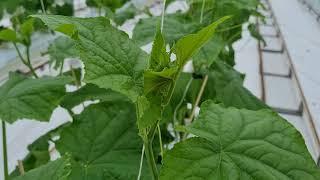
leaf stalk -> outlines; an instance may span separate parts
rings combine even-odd
[[[30,58],[30,48],[28,45],[26,48],[27,60],[24,59],[16,43],[13,43],[14,46],[20,59],[22,63],[28,67],[30,71],[36,79],[37,77],[38,79],[38,75],[35,72],[34,68],[32,66]]]
[[[153,178],[153,180],[158,180],[158,172],[156,164],[154,157],[152,145],[152,141],[147,141],[145,142],[144,143],[145,149],[145,153],[146,157],[149,167],[152,172]]]

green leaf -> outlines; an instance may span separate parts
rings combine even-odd
[[[75,180],[90,179],[94,180],[117,179],[121,180],[136,179],[138,174],[139,168],[142,145],[142,142],[140,138],[137,134],[136,119],[135,108],[131,103],[121,101],[111,102],[91,105],[84,110],[80,115],[74,116],[74,123],[62,131],[60,139],[56,144],[58,151],[63,154],[67,153],[72,155],[72,159],[76,161],[76,165],[73,165],[74,169],[71,175],[70,179]],[[147,170],[144,170],[144,175]]]
[[[32,170],[26,173],[25,175],[19,176],[13,179],[14,180],[66,180],[70,179],[67,177],[70,175],[71,171],[71,166],[70,159],[66,157],[56,160],[51,162],[45,165],[38,168]]]
[[[209,77],[207,85],[202,99],[206,100],[207,99],[211,99],[223,104],[227,107],[246,108],[244,109],[257,110],[266,108],[270,108],[266,105],[243,86],[243,75],[236,71],[230,66],[221,61],[215,61],[212,65],[208,74]]]
[[[14,42],[20,42],[19,38],[17,36],[16,32],[10,29],[5,29],[1,31],[0,32],[0,39],[5,41]]]
[[[149,131],[157,122],[161,120],[162,113],[161,98],[160,96],[155,96],[148,98],[144,96],[139,97],[139,98],[137,102],[137,112],[138,118],[137,123],[139,131],[139,135],[145,140],[147,140],[146,134],[147,135],[150,133],[154,133]]]
[[[114,15],[113,19],[118,25],[122,25],[126,20],[134,18],[134,17],[139,11],[133,4],[129,4],[131,5],[118,9]]]
[[[110,23],[107,19],[102,17],[94,18],[80,18],[49,15],[35,15],[47,24],[51,28],[59,31],[62,28],[61,32],[65,33],[67,28],[63,27],[67,24],[72,26],[74,29],[71,34],[68,31],[66,34],[74,38],[80,53],[80,57],[85,66],[85,82],[95,84],[102,88],[110,89],[127,95],[132,101],[136,101],[137,97],[143,93],[143,72],[147,63],[147,55],[139,47],[134,44],[124,32],[118,30],[110,25]]]
[[[169,66],[170,61],[170,57],[168,53],[166,51],[166,44],[163,36],[161,32],[160,27],[158,27],[157,32],[155,36],[153,44],[149,62],[149,69],[150,69],[157,72],[161,71],[165,68]]]
[[[254,24],[249,24],[248,27],[248,29],[252,37],[256,38],[257,40],[263,42],[264,45],[266,45],[266,42],[263,37],[259,32],[257,29],[256,25]]]
[[[200,138],[192,138],[178,144],[170,151],[165,155],[164,164],[161,171],[160,180],[175,179],[175,180],[194,179],[228,179],[233,180],[242,179],[277,180],[281,179],[299,180],[303,179],[310,180],[316,180],[320,178],[320,171],[308,152],[301,134],[290,124],[285,120],[275,113],[269,110],[254,111],[241,109],[229,108],[224,108],[215,104],[211,101],[208,101],[202,105],[199,118],[190,126],[185,127],[185,131],[194,134]]]
[[[76,85],[74,86],[80,87],[82,83],[81,80],[82,82],[82,68],[80,67],[78,68],[73,68],[68,71],[62,73],[63,76],[70,76],[72,78],[72,82],[69,84],[74,85]]]
[[[0,3],[0,19],[2,19],[4,14],[4,12],[6,12],[10,14],[14,13],[14,12],[19,5],[20,4],[20,0],[1,0]]]
[[[61,103],[61,106],[67,109],[71,109],[76,106],[86,101],[89,101],[100,100],[100,102],[108,102],[115,101],[119,100],[124,101],[127,99],[126,96],[122,95],[122,94],[115,92],[109,89],[109,90],[104,89],[92,84],[86,84],[86,85],[82,87],[78,90],[73,92],[67,93],[67,94],[63,99]]]
[[[199,89],[193,89],[193,87],[198,87],[193,85],[195,80],[190,73],[181,73],[179,77],[175,82],[175,86],[170,102],[165,108],[163,114],[163,119],[162,123],[168,122],[172,122],[174,118],[174,112],[177,108],[177,113],[176,117],[178,121],[182,120],[185,118],[185,114],[187,109],[187,103],[191,103],[190,99],[188,97],[189,94],[193,94],[193,90],[195,95],[196,94],[198,94]],[[183,98],[183,96],[185,92],[189,82],[192,79],[191,85],[190,85],[185,98]]]
[[[199,51],[201,47],[205,45],[213,36],[217,27],[219,25],[231,17],[227,16],[220,19],[206,27],[202,29],[198,32],[197,33],[188,35],[182,38],[176,43],[174,47],[174,51],[177,57],[177,62],[180,67],[181,67],[195,54]]]
[[[196,73],[201,74],[207,72],[210,67],[212,63],[218,59],[220,53],[225,46],[226,44],[222,39],[220,36],[214,36],[213,38],[206,43],[192,59],[193,59],[193,63],[194,67]]]
[[[174,67],[170,67],[170,59],[169,55],[166,51],[166,44],[164,39],[161,33],[160,27],[159,26],[154,40],[150,58],[149,63],[149,67],[144,73],[144,96],[141,96],[138,101],[138,114],[139,118],[137,123],[140,131],[140,134],[144,139],[146,134],[145,132],[149,133],[148,130],[144,131],[148,128],[154,127],[156,123],[160,121],[162,117],[162,113],[165,105],[167,105],[170,100],[172,92],[174,88],[175,79],[178,72],[178,68]]]
[[[9,123],[13,123],[18,119],[24,118],[33,119],[41,121],[49,121],[50,118],[53,111],[59,104],[61,100],[65,94],[65,85],[72,80],[66,77],[58,77],[54,78],[50,77],[46,77],[38,79],[31,79],[15,73],[10,73],[8,81],[0,87],[0,119],[1,119]]]
[[[75,42],[71,39],[67,37],[61,36],[60,36],[57,38],[49,45],[48,50],[50,61],[49,60],[50,65],[54,65],[54,68],[57,69],[62,66],[63,63],[66,58],[74,58],[78,56],[78,52],[75,46]]]
[[[169,15],[165,17],[163,30],[163,34],[166,42],[170,44],[172,44],[179,39],[188,34],[196,32],[201,26],[197,23],[190,21],[190,19],[186,18],[183,14],[177,13],[178,14]],[[161,20],[161,17],[151,17],[149,18],[141,19],[137,24],[134,29],[133,31],[133,35],[132,39],[137,42],[137,44],[141,46],[150,43],[156,35],[157,27]]]
[[[129,0],[86,0],[86,4],[90,7],[99,7],[97,8],[107,7],[114,11],[116,9],[120,7],[128,1]]]
[[[138,104],[145,104],[141,106],[138,105],[138,111],[139,117],[138,122],[138,126],[141,134],[145,128],[149,128],[153,126],[162,119],[162,114],[164,107],[169,103],[171,96],[172,92],[174,89],[175,78],[178,71],[177,68],[171,67],[173,68],[166,68],[160,72],[155,72],[151,70],[145,71],[144,76],[144,96],[140,97]],[[139,107],[145,107],[140,109]]]
[[[20,30],[20,31],[23,36],[30,37],[34,29],[33,25],[34,23],[34,19],[32,18],[30,18],[27,20],[21,25]]]
[[[21,36],[22,42],[24,45],[29,46],[31,45],[31,37],[32,33],[34,30],[34,19],[32,18],[30,18],[24,22],[20,27],[19,32]]]
[[[46,164],[50,161],[49,147],[50,149],[49,141],[54,142],[53,138],[57,137],[60,133],[60,132],[65,126],[69,124],[69,122],[68,122],[48,132],[40,137],[31,144],[28,147],[29,154],[23,159],[23,165],[25,172],[27,172],[31,170]],[[19,169],[17,166],[16,168],[10,175],[11,178],[15,177],[20,175]]]

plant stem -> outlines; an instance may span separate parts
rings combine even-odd
[[[59,74],[60,75],[62,75],[64,66],[64,62],[63,61],[60,67]],[[73,72],[73,71],[72,70],[72,72]],[[73,73],[72,74],[73,76]]]
[[[23,167],[23,162],[20,160],[18,160],[18,167],[20,174],[20,175],[24,175],[25,174],[24,165]]]
[[[14,46],[17,52],[20,59],[23,63],[23,64],[27,64],[27,63],[22,56],[22,55],[17,46],[16,43],[13,43]]]
[[[192,112],[189,118],[189,121],[192,122],[195,114],[196,106],[197,108],[199,104],[202,97],[204,91],[207,84],[208,79],[208,75],[205,76],[200,89],[199,93],[195,102],[193,106]]]
[[[45,15],[46,13],[46,12],[43,0],[40,0],[42,11]]]
[[[26,49],[27,55],[27,60],[24,59],[16,43],[13,43],[14,46],[20,59],[22,63],[28,67],[30,71],[36,79],[37,78],[38,78],[37,74],[36,74],[34,69],[33,68],[31,64],[30,57],[30,50],[28,45],[27,47],[27,51]]]
[[[185,98],[190,87],[193,80],[193,78],[192,76],[188,82],[182,97],[180,101],[176,107],[174,111],[173,118],[173,129],[175,133],[176,137],[177,138],[178,138],[178,134],[175,130],[175,124],[177,121],[177,113],[183,102]]]
[[[203,20],[203,16],[205,5],[205,0],[203,0],[202,3],[201,13],[200,18],[200,22],[201,24]]]
[[[161,24],[161,33],[163,31],[164,21],[165,12],[166,0],[163,0],[163,6],[162,11]]]
[[[164,154],[163,147],[163,146],[161,134],[161,129],[159,123],[159,121],[157,125],[159,139],[160,149],[160,154],[162,159]]]
[[[145,150],[145,146],[143,144],[141,155],[140,162],[139,171],[138,175],[137,180],[140,180],[141,176],[142,169],[143,165],[144,155]]]
[[[144,142],[146,158],[150,169],[151,169],[153,177],[153,180],[158,180],[158,172],[156,164],[154,157],[152,146],[152,141],[146,141],[148,142]]]
[[[32,66],[30,59],[30,46],[28,46],[26,47],[27,61],[28,65],[27,65],[29,68],[31,72],[35,78],[38,78],[38,76],[35,72],[34,68]]]
[[[6,131],[6,124],[3,120],[2,123],[2,138],[3,146],[2,144],[3,148],[2,146],[3,150],[3,155],[4,171],[4,176],[5,180],[9,180],[8,167],[8,163],[7,150],[7,146]]]
[[[199,93],[195,102],[192,108],[193,108],[191,114],[189,118],[189,119],[190,124],[193,120],[195,113],[196,107],[198,106],[204,91],[206,85],[208,80],[208,75],[206,75],[202,83]],[[203,20],[203,16],[205,4],[205,0],[202,1],[202,6],[200,18],[200,22],[201,24]],[[187,135],[186,133],[185,136]]]

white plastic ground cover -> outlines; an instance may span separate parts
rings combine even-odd
[[[320,65],[320,25],[309,11],[297,0],[270,0],[273,11],[274,9],[274,14],[279,24],[280,29],[284,37],[292,62],[297,74],[300,84],[313,118],[316,124],[316,130],[320,136],[320,73],[319,69]]]

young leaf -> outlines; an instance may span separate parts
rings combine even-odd
[[[34,19],[32,18],[30,18],[27,20],[22,24],[21,25],[19,31],[18,31],[21,37],[21,42],[26,46],[30,46],[31,44],[31,37],[32,33],[34,30]]]
[[[13,180],[60,180],[67,180],[71,172],[71,165],[70,160],[68,157],[64,157],[57,160],[50,162],[47,164],[38,168],[34,169],[30,171],[24,175],[13,178]]]
[[[178,72],[178,68],[169,66],[170,60],[169,54],[166,51],[166,44],[161,32],[160,28],[159,26],[154,40],[148,69],[144,73],[144,96],[141,96],[138,101],[138,126],[140,131],[140,135],[143,137],[147,134],[143,134],[147,128],[154,126],[161,118],[164,106],[169,102],[171,94],[173,90],[175,78]]]
[[[110,89],[127,95],[132,101],[136,101],[138,96],[142,94],[143,90],[143,72],[147,63],[147,55],[137,46],[133,43],[125,33],[111,26],[109,20],[103,17],[93,18],[80,18],[49,15],[35,15],[47,24],[50,28],[64,33],[74,38],[80,53],[80,57],[85,66],[85,75],[84,80],[85,82],[95,84],[102,88]]]
[[[229,108],[224,108],[215,104],[211,101],[208,101],[202,105],[199,118],[190,126],[185,127],[185,131],[194,134],[200,138],[192,138],[184,142],[178,144],[170,151],[165,155],[164,164],[160,177],[161,180],[174,179],[178,180],[189,179],[250,179],[269,180],[288,179],[298,180],[302,179],[315,180],[320,179],[320,171],[309,154],[302,137],[298,131],[290,124],[275,113],[269,110],[254,111],[241,109]]]
[[[161,32],[160,27],[158,27],[157,32],[155,36],[153,44],[149,62],[149,69],[150,69],[157,72],[161,71],[165,68],[169,66],[170,60],[169,54],[166,51],[166,44],[163,36]]]
[[[33,119],[41,121],[49,121],[53,110],[58,106],[61,100],[65,94],[65,85],[72,80],[67,77],[58,77],[54,78],[50,77],[46,77],[37,79],[31,79],[15,73],[10,73],[8,81],[0,87],[0,119],[9,123],[14,123],[17,119],[26,118]]]
[[[75,180],[84,179],[100,180],[111,179],[117,179],[121,180],[136,179],[138,174],[141,153],[142,143],[141,139],[137,134],[135,108],[131,103],[120,101],[112,102],[95,104],[88,107],[79,115],[75,116],[73,124],[66,128],[62,131],[60,139],[56,144],[58,151],[63,154],[71,154],[73,160],[77,162],[73,167],[73,171],[70,178]]]
[[[226,45],[226,41],[225,43],[220,36],[215,36],[210,40],[201,48],[197,54],[195,54],[193,58],[192,58],[195,71],[198,74],[206,73],[210,67],[213,62],[217,60],[220,53],[225,46]]]
[[[104,89],[92,84],[86,84],[86,85],[82,87],[78,90],[73,92],[67,93],[67,95],[62,100],[60,105],[65,108],[67,109],[71,109],[76,106],[86,101],[100,100],[100,102],[106,102],[119,101],[117,100],[125,101],[127,98],[129,102],[129,100],[127,97],[121,94],[116,92],[109,89],[108,90]]]
[[[198,52],[200,48],[208,42],[213,36],[217,27],[222,23],[231,17],[227,16],[226,16],[213,23],[197,32],[198,33],[188,35],[182,38],[176,43],[174,47],[174,51],[177,57],[177,61],[178,65],[182,67],[192,56]]]
[[[0,40],[1,40],[12,42],[16,42],[14,43],[20,42],[19,38],[17,36],[16,32],[10,29],[3,29],[5,30],[1,30],[0,33]]]
[[[34,19],[32,18],[30,18],[27,20],[21,25],[20,30],[22,36],[30,37],[32,33],[34,30],[33,23],[34,25]]]
[[[61,36],[57,38],[49,45],[48,50],[50,61],[49,60],[50,65],[54,65],[54,68],[57,69],[63,64],[65,59],[68,58],[73,58],[78,56],[77,51],[75,47],[75,43],[72,39],[62,36]]]
[[[263,37],[257,29],[256,25],[254,24],[249,24],[248,27],[248,29],[252,37],[256,38],[259,42],[260,40],[265,46],[266,44],[266,42]]]

